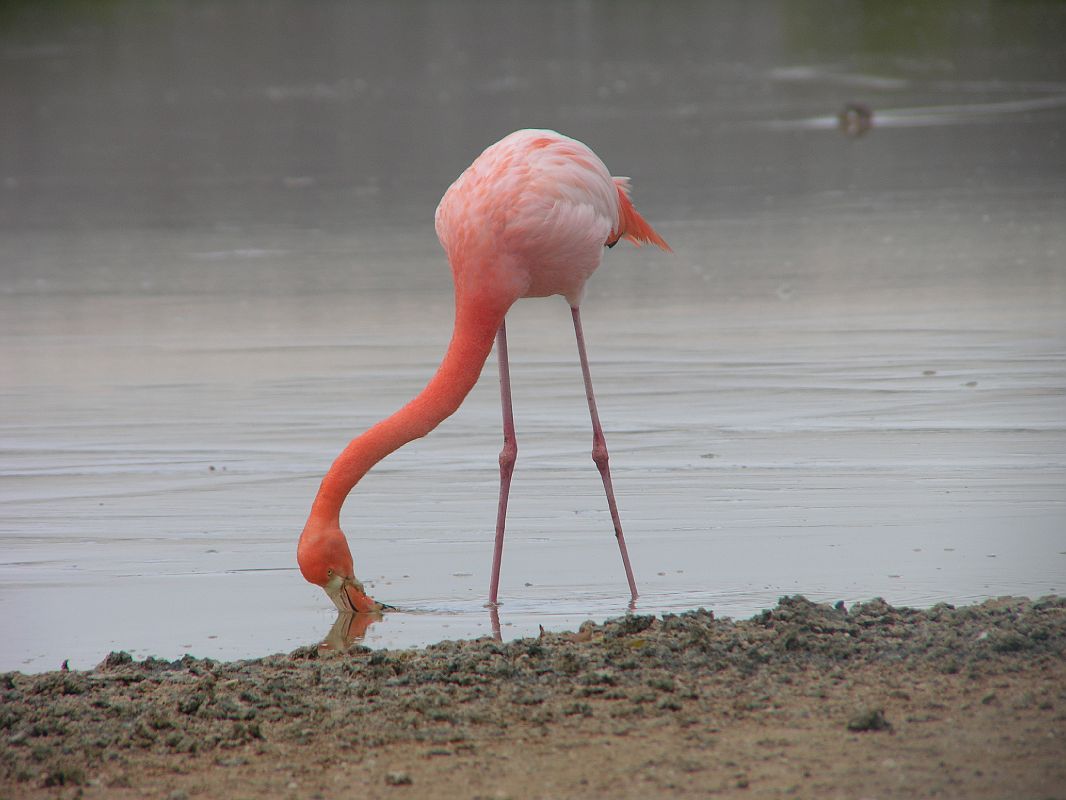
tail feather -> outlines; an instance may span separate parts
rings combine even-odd
[[[625,177],[613,177],[617,189],[619,200],[619,225],[617,230],[612,232],[607,244],[612,246],[621,238],[626,238],[638,246],[644,243],[653,244],[668,252],[673,251],[665,241],[637,211],[630,200],[630,192],[629,179]]]

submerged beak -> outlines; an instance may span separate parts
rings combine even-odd
[[[366,594],[362,584],[353,577],[334,576],[324,587],[327,594],[341,613],[366,613],[380,611],[385,607],[381,604],[376,602]]]

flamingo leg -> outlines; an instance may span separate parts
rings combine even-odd
[[[502,322],[497,333],[496,342],[500,381],[504,442],[499,458],[500,470],[500,487],[498,511],[489,596],[489,606],[495,608],[498,604],[498,591],[504,539],[507,507],[511,480],[517,456],[517,444],[514,427],[508,361],[505,322]]]
[[[592,457],[598,468],[602,478],[616,537],[633,600],[637,598],[638,594],[623,534],[610,474],[608,452],[597,410],[578,306],[571,307],[577,343],[593,430],[593,442]]]

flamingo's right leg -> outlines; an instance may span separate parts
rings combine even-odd
[[[505,322],[502,322],[497,334],[497,358],[499,367],[504,443],[499,457],[500,471],[500,487],[498,511],[489,597],[489,605],[493,607],[498,606],[498,591],[504,539],[508,498],[510,485],[518,450],[514,426],[508,363]]]
[[[593,443],[592,456],[601,476],[620,553],[633,601],[637,599],[638,593],[624,538],[613,488],[609,466],[609,456],[597,409],[578,306],[571,306],[572,315],[593,431]]]

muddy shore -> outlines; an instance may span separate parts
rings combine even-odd
[[[791,597],[748,621],[719,620],[704,609],[661,618],[635,615],[504,644],[490,639],[449,642],[411,651],[372,651],[357,645],[346,654],[310,646],[285,655],[228,663],[190,657],[170,662],[112,653],[94,670],[0,675],[0,797],[332,797],[546,798],[553,797],[1066,797],[1066,599],[1003,598],[968,607],[894,608],[879,600],[844,608]]]

